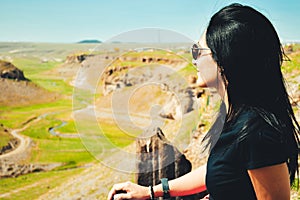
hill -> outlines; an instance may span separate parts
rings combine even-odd
[[[24,74],[22,70],[19,69],[11,63],[6,61],[0,60],[0,91],[2,91],[2,95],[0,95],[0,106],[13,106],[28,105],[45,102],[50,102],[57,98],[58,96],[44,89],[27,79]]]
[[[0,60],[0,78],[12,79],[17,80],[22,80],[26,81],[29,79],[25,78],[23,71],[22,71],[16,67],[11,63],[6,61]]]
[[[84,40],[77,42],[80,43],[103,43],[101,41],[94,39],[92,40]]]

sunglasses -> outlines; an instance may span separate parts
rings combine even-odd
[[[191,49],[192,56],[194,60],[197,60],[198,56],[201,55],[202,51],[205,50],[211,50],[208,48],[200,48],[197,44],[193,44],[192,48]]]

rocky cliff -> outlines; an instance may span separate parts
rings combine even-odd
[[[155,83],[161,85],[161,90],[167,93],[168,98],[167,102],[159,113],[160,117],[171,119],[178,119],[181,115],[192,111],[194,106],[194,99],[195,95],[193,89],[187,84],[188,80],[176,80],[172,79],[174,74],[178,76],[179,79],[184,79],[187,77],[182,77],[176,73],[187,65],[185,60],[183,59],[153,56],[124,56],[115,60],[114,63],[106,68],[101,78],[102,91],[104,96],[108,95],[116,91],[121,91],[127,87],[141,86],[148,83]],[[133,61],[135,65],[130,65]],[[140,64],[135,67],[136,63]]]
[[[17,80],[21,80],[28,81],[27,77],[26,79],[23,72],[23,71],[19,69],[11,63],[6,61],[0,60],[0,78],[3,78]]]

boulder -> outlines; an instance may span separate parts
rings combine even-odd
[[[137,166],[138,172],[136,175],[136,182],[141,185],[146,186],[159,184],[161,178],[167,178],[170,180],[177,178],[191,171],[192,168],[191,163],[180,151],[167,140],[163,133],[161,129],[157,127],[157,128],[144,133],[144,135],[153,135],[150,137],[137,138]],[[204,196],[206,192],[200,194],[182,197],[174,197],[169,199],[176,200],[189,200],[198,199]]]

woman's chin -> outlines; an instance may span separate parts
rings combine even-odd
[[[197,87],[208,88],[207,84],[206,83],[201,81],[197,81],[196,83]]]

